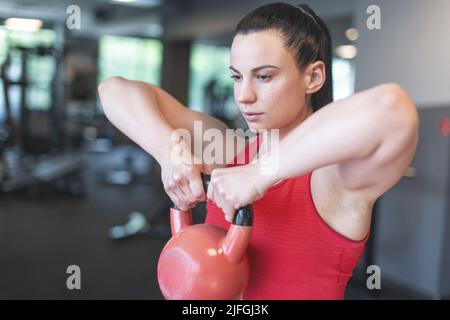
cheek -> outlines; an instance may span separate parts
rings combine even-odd
[[[298,85],[292,85],[292,82],[288,82],[284,81],[286,82],[274,83],[267,86],[266,90],[261,90],[259,97],[261,98],[260,102],[267,110],[275,116],[281,113],[288,116],[288,117],[294,115],[295,111],[304,103],[304,95],[301,91],[305,88],[302,88]]]
[[[285,76],[281,76],[275,81],[269,83],[272,88],[273,94],[279,97],[281,96],[288,97],[295,96],[299,97],[303,94],[305,90],[303,81],[302,81],[301,77],[296,77],[292,75]]]
[[[284,87],[273,88],[263,97],[264,101],[259,101],[263,104],[267,114],[267,126],[275,128],[282,128],[298,117],[301,113],[301,106],[304,105],[304,95],[302,92],[303,88],[299,88],[299,86],[282,86]]]

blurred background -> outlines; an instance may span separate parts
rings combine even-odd
[[[105,118],[97,94],[97,84],[108,77],[118,75],[159,85],[191,108],[216,116],[235,128],[246,126],[233,101],[232,82],[228,71],[230,47],[235,24],[250,10],[272,1],[246,0],[90,0],[75,1],[55,0],[0,1],[0,299],[162,299],[156,280],[156,267],[159,254],[169,237],[168,220],[169,199],[163,191],[158,163],[114,128]],[[446,0],[339,0],[303,0],[330,26],[333,42],[334,99],[337,100],[384,82],[397,82],[408,90],[418,107],[421,121],[420,140],[415,159],[401,181],[381,198],[375,206],[371,237],[365,254],[351,280],[346,293],[346,299],[444,299],[450,296],[450,2]],[[78,265],[81,270],[81,290],[68,290],[66,283],[69,265]],[[378,265],[381,271],[381,290],[369,290],[366,285],[369,265]],[[369,5],[380,7],[381,29],[371,30],[367,25]],[[194,222],[203,222],[204,205],[195,209]],[[299,1],[285,1],[295,5]]]

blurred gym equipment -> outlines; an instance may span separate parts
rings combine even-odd
[[[133,184],[144,183],[149,183],[151,176],[146,170],[140,170],[136,167],[138,166],[136,157],[138,157],[138,155],[132,151],[136,148],[130,143],[121,146],[112,151],[118,153],[118,155],[121,159],[120,165],[113,168],[107,169],[103,174],[103,179],[105,183],[118,186],[124,186]]]
[[[110,157],[117,163],[100,174],[101,181],[110,185],[124,188],[145,183],[151,186],[152,191],[149,195],[149,200],[152,204],[152,211],[146,215],[137,211],[133,211],[128,215],[128,219],[124,224],[111,227],[108,235],[111,240],[119,240],[128,239],[137,236],[168,239],[170,236],[170,228],[166,225],[161,225],[161,222],[166,215],[171,204],[170,199],[164,192],[163,187],[158,187],[161,183],[160,172],[158,168],[157,162],[136,146],[131,144],[127,144],[117,147],[112,151]]]
[[[79,150],[66,150],[61,146],[60,141],[62,134],[55,100],[56,74],[61,61],[60,53],[52,47],[31,47],[9,46],[6,58],[1,67],[1,75],[3,88],[6,119],[2,125],[8,134],[3,134],[1,150],[1,159],[0,192],[10,192],[20,190],[26,190],[34,194],[38,194],[45,190],[59,191],[76,196],[82,196],[84,192],[84,185],[82,176],[83,156]],[[38,57],[51,57],[55,62],[55,70],[52,79],[52,99],[48,111],[33,112],[29,109],[27,96],[32,89],[40,85],[29,80],[29,73],[28,66],[29,60]],[[45,119],[43,123],[47,124],[48,133],[42,137],[38,134],[42,129],[42,122],[34,126],[32,120],[39,119],[40,115]],[[12,105],[11,95],[13,91],[20,94],[17,111]]]

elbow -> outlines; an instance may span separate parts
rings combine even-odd
[[[380,110],[382,110],[383,118],[384,121],[391,119],[398,128],[402,128],[412,133],[417,133],[419,126],[419,117],[416,106],[407,92],[402,86],[394,83],[388,83],[377,87],[378,91],[377,94]]]
[[[126,79],[123,78],[119,76],[116,76],[105,79],[98,85],[98,91],[100,98],[112,92],[116,92],[117,88],[122,87]]]
[[[109,118],[109,114],[112,112],[112,108],[116,107],[118,105],[117,102],[120,97],[116,96],[120,93],[126,88],[126,82],[129,81],[119,76],[116,76],[105,79],[98,85],[98,93],[103,111],[106,117]]]

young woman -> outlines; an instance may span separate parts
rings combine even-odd
[[[331,45],[329,31],[321,19],[307,6],[276,3],[260,7],[246,15],[238,24],[231,48],[231,72],[234,79],[234,95],[237,104],[251,130],[279,129],[279,154],[265,154],[269,160],[278,157],[278,168],[273,174],[264,174],[259,161],[249,161],[239,166],[233,160],[238,154],[251,149],[248,145],[235,151],[232,143],[224,143],[225,163],[205,164],[188,164],[172,159],[172,147],[197,157],[191,149],[189,141],[180,140],[173,144],[171,138],[174,129],[183,128],[194,134],[194,121],[201,121],[203,130],[214,128],[224,133],[227,128],[223,123],[202,113],[195,112],[182,105],[166,92],[156,86],[115,77],[100,84],[99,91],[106,115],[112,123],[157,159],[162,168],[162,178],[167,194],[180,209],[192,208],[197,202],[206,200],[201,180],[201,172],[212,173],[207,193],[207,222],[228,228],[236,208],[252,203],[254,212],[254,223],[250,245],[251,276],[244,299],[342,299],[349,279],[363,252],[369,233],[373,203],[400,179],[412,160],[418,140],[418,115],[413,103],[405,91],[397,84],[382,84],[336,102],[332,102]],[[263,143],[259,139],[250,141],[250,146]]]

